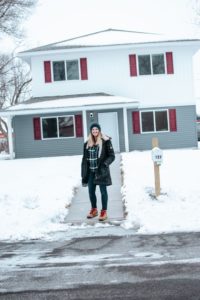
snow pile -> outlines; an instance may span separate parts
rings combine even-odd
[[[50,232],[66,229],[66,225],[62,223],[69,210],[64,207],[69,205],[73,196],[74,189],[80,184],[80,163],[81,155],[72,157],[60,157],[48,158],[28,159],[6,160],[0,160],[0,235],[0,239],[12,239],[35,238],[39,238],[44,236]]]
[[[145,233],[147,234],[178,231],[200,231],[200,186],[199,178],[200,166],[200,150],[191,150],[167,150],[163,151],[163,163],[160,168],[161,194],[156,199],[154,195],[154,172],[153,163],[151,159],[151,151],[123,153],[122,158],[122,168],[124,172],[124,185],[122,189],[123,199],[126,207],[127,215],[127,219],[124,224],[124,228],[135,228],[138,233]]]

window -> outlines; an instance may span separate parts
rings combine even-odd
[[[58,118],[59,126],[59,136],[62,137],[73,137],[74,135],[74,121],[73,116],[68,116],[64,117],[60,117]]]
[[[74,116],[64,116],[60,117],[52,117],[42,118],[42,131],[43,139],[60,138],[74,137],[75,135],[74,120]]]
[[[43,138],[56,138],[57,136],[57,122],[56,118],[44,118],[46,119],[42,119],[42,126]]]
[[[151,55],[139,55],[138,58],[139,71],[139,75],[148,75],[155,74],[153,75],[160,74],[165,74],[165,67],[164,54],[155,54]]]
[[[167,111],[155,111],[155,117],[156,131],[168,131],[168,122]]]
[[[164,74],[165,72],[164,57],[164,55],[163,54],[159,54],[157,55],[152,55],[152,60],[153,74]]]
[[[142,75],[147,75],[151,74],[151,70],[150,55],[140,55],[138,56],[139,64],[139,74]]]
[[[66,62],[67,70],[67,79],[70,80],[78,80],[79,78],[79,72],[78,61],[76,60],[72,60],[74,61],[68,61]]]
[[[79,78],[79,65],[78,60],[72,60],[70,61],[53,61],[53,77],[54,81],[62,81],[67,79],[68,80],[78,80]]]
[[[145,132],[154,131],[154,127],[153,112],[143,112],[141,113],[142,117],[142,131]]]
[[[48,60],[43,62],[44,78],[44,82],[47,83],[70,80],[88,80],[88,71],[87,58],[85,57],[80,57],[82,58],[71,60],[64,60],[52,61]],[[135,58],[136,60],[136,55]]]
[[[53,75],[54,81],[60,81],[65,80],[65,68],[64,61],[54,61],[53,64]]]
[[[142,132],[156,132],[167,131],[169,130],[168,121],[168,110],[163,110],[159,111],[145,111],[141,112],[141,124]]]

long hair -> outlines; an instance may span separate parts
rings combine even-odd
[[[95,139],[93,135],[92,134],[91,132],[88,136],[87,145],[89,147],[93,147],[91,146],[97,145],[101,146],[102,144],[102,134],[99,130],[99,133],[96,140]]]

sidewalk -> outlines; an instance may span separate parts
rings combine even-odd
[[[121,157],[120,154],[116,154],[115,161],[111,164],[110,168],[112,181],[113,184],[107,188],[108,192],[108,218],[105,223],[116,224],[121,222],[124,218],[123,204],[121,198],[121,182],[120,165],[120,161]],[[73,225],[79,225],[85,223],[91,225],[98,223],[98,217],[91,219],[87,219],[86,217],[91,207],[88,194],[88,188],[81,186],[78,190],[73,199],[70,207],[69,208],[69,212],[64,221]],[[97,198],[97,202],[98,210],[101,211],[101,198],[100,193],[98,185],[96,191]]]

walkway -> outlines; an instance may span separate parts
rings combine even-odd
[[[112,180],[112,185],[108,187],[108,198],[109,196],[108,205],[108,218],[107,222],[111,224],[116,224],[121,222],[124,218],[123,204],[121,197],[121,185],[120,162],[120,158],[121,158],[120,154],[116,154],[115,161],[111,164],[110,168]],[[79,225],[85,223],[92,225],[98,222],[98,217],[91,219],[87,219],[86,216],[90,209],[90,204],[88,196],[88,188],[81,186],[78,190],[73,199],[70,207],[69,208],[69,212],[64,222],[74,225]],[[99,210],[101,210],[101,200],[99,188],[97,185],[97,205]]]

